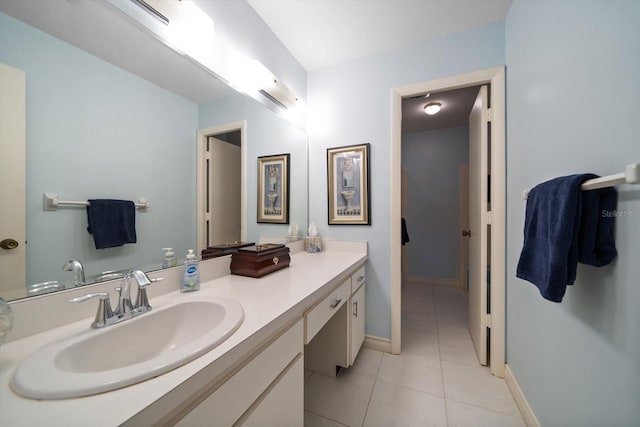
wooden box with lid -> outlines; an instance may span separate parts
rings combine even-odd
[[[287,267],[289,266],[290,262],[289,248],[282,244],[263,244],[241,248],[232,254],[230,269],[232,274],[258,278]]]

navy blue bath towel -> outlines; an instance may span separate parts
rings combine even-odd
[[[617,190],[611,187],[582,192],[582,208],[578,252],[578,262],[585,264],[598,267],[607,265],[613,261],[617,255],[614,236],[614,231],[617,203]]]
[[[93,234],[94,242],[96,249],[101,249],[120,246],[131,243],[136,243],[137,239],[135,227],[135,204],[131,201],[107,199],[90,199],[87,208],[88,224],[87,231]]]
[[[605,265],[612,261],[616,254],[613,236],[613,218],[608,218],[603,215],[603,209],[615,210],[617,201],[616,190],[612,188],[582,192],[580,187],[584,181],[598,177],[592,174],[579,174],[554,179],[538,185],[530,191],[527,202],[524,232],[524,243],[517,269],[517,277],[524,279],[536,285],[545,299],[556,302],[561,302],[566,290],[566,286],[575,283],[578,261],[592,265]]]

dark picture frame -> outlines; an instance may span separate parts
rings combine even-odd
[[[284,154],[258,157],[258,184],[257,223],[266,223],[289,224],[289,189],[290,167],[290,153]]]
[[[328,225],[371,225],[370,202],[370,143],[331,148],[327,149],[328,204]]]

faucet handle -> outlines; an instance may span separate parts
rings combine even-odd
[[[108,326],[110,320],[114,315],[110,303],[109,294],[106,292],[98,292],[89,294],[69,300],[71,302],[76,303],[83,302],[95,298],[99,298],[99,303],[97,312],[94,320],[90,327],[95,328],[100,328]]]
[[[138,311],[148,311],[152,309],[148,299],[147,291],[146,287],[153,283],[164,280],[161,278],[156,278],[154,279],[150,279],[148,283],[139,284],[138,293],[136,299],[135,306],[134,304],[134,309]]]

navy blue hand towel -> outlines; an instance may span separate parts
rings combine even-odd
[[[582,210],[582,194],[581,185],[584,181],[598,176],[591,174],[581,174],[557,178],[538,185],[529,192],[526,209],[523,247],[517,268],[517,277],[524,279],[536,285],[545,299],[556,302],[561,302],[566,290],[566,286],[574,283],[576,276],[578,256],[578,240]]]
[[[120,246],[131,243],[136,243],[137,239],[135,227],[135,204],[131,201],[107,199],[90,199],[87,208],[88,224],[87,231],[93,234],[94,242],[96,249],[100,249]]]
[[[615,246],[614,231],[617,203],[617,190],[612,187],[599,189],[583,191],[581,220],[578,249],[578,262],[585,264],[600,267],[611,263],[618,253]]]

